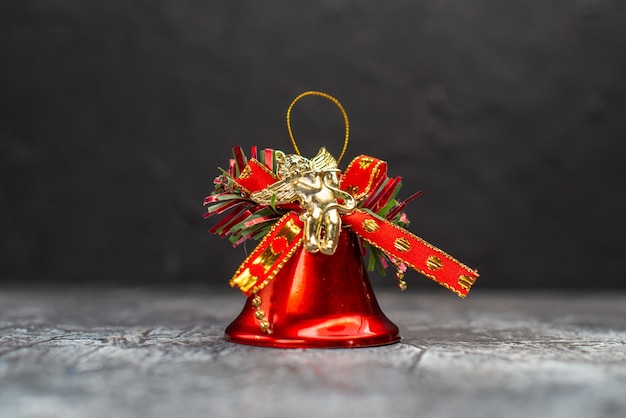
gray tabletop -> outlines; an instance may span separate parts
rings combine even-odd
[[[378,301],[388,317],[400,327],[404,339],[400,343],[383,347],[351,349],[274,349],[237,345],[223,340],[223,328],[239,313],[245,300],[235,290],[198,288],[0,288],[0,417],[248,417],[388,416],[399,417],[626,417],[626,293],[492,293],[476,291],[464,301],[445,291],[424,293],[411,288],[405,293],[377,289]]]

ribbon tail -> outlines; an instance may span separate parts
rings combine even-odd
[[[289,212],[279,219],[252,252],[240,266],[230,281],[232,287],[236,286],[247,296],[257,292],[267,285],[275,276],[289,259],[302,244],[303,228],[303,223],[295,212]]]
[[[358,210],[341,218],[344,225],[348,226],[365,241],[392,257],[404,263],[408,266],[464,298],[469,292],[472,286],[479,275],[477,271],[468,267],[446,253],[400,227],[388,221],[361,210]]]

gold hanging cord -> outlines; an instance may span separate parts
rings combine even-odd
[[[289,135],[296,153],[301,156],[300,151],[295,141],[291,127],[291,114],[293,106],[303,97],[313,95],[319,96],[327,99],[333,102],[341,111],[345,122],[345,136],[342,150],[336,162],[339,163],[344,155],[349,141],[349,123],[347,113],[339,101],[331,95],[317,91],[306,91],[295,98],[290,105],[287,111],[286,118]]]

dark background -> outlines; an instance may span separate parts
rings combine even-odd
[[[203,197],[210,193],[218,166],[227,166],[231,144],[291,149],[283,118],[288,105],[301,92],[317,88],[341,99],[351,119],[351,140],[344,163],[363,152],[389,161],[390,175],[404,176],[402,198],[420,189],[425,193],[408,207],[412,231],[482,272],[477,287],[625,288],[626,234],[625,211],[626,9],[622,0],[566,0],[295,1],[26,0],[1,3],[0,13],[0,279],[6,282],[145,283],[191,282],[225,284],[246,254],[206,232],[215,221],[201,219]],[[307,98],[294,109],[294,129],[304,154],[311,156],[324,144],[337,156],[344,131],[338,109],[321,98]],[[430,282],[411,272],[409,286],[428,287]],[[394,279],[373,277],[373,282],[394,284]]]

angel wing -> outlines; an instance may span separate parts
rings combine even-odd
[[[325,171],[336,170],[338,167],[337,161],[334,158],[323,146],[318,152],[318,154],[311,160],[313,168],[316,172],[321,172]]]
[[[259,204],[266,205],[272,205],[289,203],[297,200],[298,196],[293,188],[289,179],[285,179],[274,183],[271,185],[259,191],[252,193],[250,197],[252,200]]]

